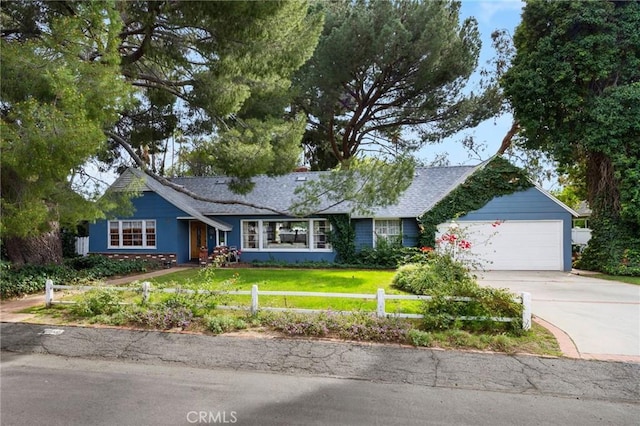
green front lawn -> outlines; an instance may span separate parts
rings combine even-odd
[[[220,268],[215,270],[212,278],[199,269],[192,269],[165,275],[150,280],[152,287],[163,287],[168,288],[185,285],[210,288],[213,282],[213,288],[232,290],[250,290],[253,284],[257,284],[260,291],[294,291],[369,294],[374,295],[379,287],[389,294],[409,294],[390,286],[396,271],[380,270],[300,269]],[[356,310],[375,311],[376,304],[375,300],[314,297],[280,296],[259,296],[260,306],[312,309],[329,309],[339,311]],[[419,313],[420,303],[411,301],[386,301],[386,312],[404,312]],[[231,305],[238,304],[249,306],[250,296],[234,296],[226,303]],[[236,277],[235,282],[231,285],[224,283]]]

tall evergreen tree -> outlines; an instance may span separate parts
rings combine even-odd
[[[123,166],[134,163],[152,173],[163,172],[152,157],[163,152],[163,141],[176,130],[195,135],[209,134],[230,135],[225,141],[228,145],[245,143],[232,135],[252,130],[259,145],[252,158],[234,157],[221,150],[216,164],[224,171],[244,179],[253,173],[282,171],[286,165],[272,153],[283,148],[301,152],[291,141],[296,137],[270,138],[272,134],[287,128],[301,136],[303,129],[299,122],[275,118],[267,122],[238,119],[237,115],[253,93],[277,93],[288,88],[290,74],[312,55],[322,23],[322,16],[300,1],[242,2],[174,1],[6,1],[0,7],[2,78],[0,105],[2,114],[2,239],[12,261],[39,263],[60,260],[56,231],[61,223],[71,223],[77,218],[90,219],[100,216],[100,211],[70,189],[69,174],[93,157],[107,164]]]
[[[559,164],[563,172],[571,172],[572,179],[582,179],[586,184],[587,196],[594,215],[590,223],[594,231],[580,266],[613,273],[640,274],[640,1],[561,2],[538,0],[528,0],[514,40],[517,52],[510,69],[504,77],[504,91],[512,105],[527,147],[548,152]]]
[[[294,81],[295,96],[294,111],[304,111],[308,121],[308,129],[304,140],[313,168],[324,169],[346,162],[352,158],[375,154],[390,157],[406,154],[418,148],[424,143],[438,141],[465,128],[470,127],[495,114],[500,105],[496,84],[479,93],[471,91],[467,82],[476,68],[481,44],[476,22],[471,18],[460,21],[458,1],[439,2],[406,0],[360,1],[327,3],[325,25],[317,48],[311,60],[297,72]],[[402,134],[408,131],[415,132],[415,141],[404,140]]]
[[[99,217],[101,213],[98,207],[74,191],[68,176],[105,146],[104,128],[114,124],[129,98],[129,89],[120,76],[120,57],[117,51],[121,23],[116,8],[84,2],[75,5],[73,14],[57,11],[64,6],[56,3],[47,22],[34,19],[40,12],[36,4],[25,5],[21,15],[9,17],[3,12],[2,17],[0,110],[2,125],[0,144],[2,207],[1,227],[3,244],[11,260],[17,263],[44,263],[61,261],[62,247],[57,233],[59,226],[75,224],[78,220]]]

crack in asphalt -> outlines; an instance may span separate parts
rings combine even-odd
[[[58,336],[38,335],[45,328],[39,325],[1,323],[0,350],[18,353],[42,353],[61,356],[97,359],[115,359],[123,361],[178,364],[207,369],[250,370],[292,375],[328,376],[388,383],[408,383],[421,386],[472,389],[490,391],[549,395],[640,403],[640,364],[469,352],[445,351],[401,346],[315,340],[216,336],[100,328],[60,327],[66,331]]]

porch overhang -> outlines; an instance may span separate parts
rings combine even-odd
[[[224,222],[212,219],[201,215],[197,215],[199,216],[177,217],[178,220],[198,220],[208,225],[220,230],[225,231],[232,231],[232,226]]]

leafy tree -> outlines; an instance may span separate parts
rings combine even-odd
[[[375,154],[390,157],[406,154],[420,147],[422,143],[437,141],[462,129],[473,126],[497,112],[499,101],[495,85],[481,93],[469,92],[467,82],[476,68],[481,43],[475,19],[467,19],[460,23],[458,1],[441,2],[400,0],[388,1],[360,1],[327,3],[325,25],[317,48],[311,60],[296,73],[294,80],[295,101],[293,110],[304,112],[309,123],[304,143],[313,169],[327,169],[346,162],[355,157]],[[407,129],[419,135],[420,141],[405,141],[401,136]]]
[[[1,3],[2,83],[0,104],[2,109],[2,236],[11,261],[37,263],[59,260],[57,230],[60,224],[99,217],[101,211],[71,190],[69,175],[93,158],[118,167],[133,163],[157,176],[163,171],[156,156],[164,155],[167,137],[178,130],[188,135],[214,134],[227,149],[216,152],[215,165],[245,180],[252,173],[276,173],[296,164],[289,153],[285,161],[273,154],[280,149],[295,153],[292,133],[303,134],[299,120],[283,120],[284,109],[272,114],[270,121],[253,120],[237,115],[253,95],[277,94],[288,89],[290,74],[312,55],[322,23],[322,16],[300,1],[256,2],[132,1],[78,2],[74,1],[18,1]],[[232,158],[233,147],[242,148],[241,134],[251,132],[258,147],[251,158]],[[48,231],[48,243],[41,238]],[[284,136],[271,138],[275,132]]]
[[[511,68],[504,77],[504,90],[512,105],[527,147],[546,151],[558,162],[562,172],[578,173],[586,185],[587,197],[593,212],[591,223],[593,230],[592,239],[584,254],[581,266],[613,273],[640,273],[640,30],[640,2],[559,2],[532,0],[527,2],[520,25],[515,34],[516,55]]]
[[[75,225],[80,219],[91,219],[101,216],[100,205],[93,204],[73,190],[69,177],[71,171],[80,167],[93,155],[105,146],[103,127],[114,124],[118,112],[127,102],[129,90],[120,77],[119,58],[116,48],[121,25],[115,8],[93,3],[77,3],[73,15],[57,12],[64,5],[56,3],[46,24],[38,25],[25,18],[39,9],[33,4],[23,9],[23,15],[8,16],[2,11],[1,67],[0,112],[2,119],[2,136],[0,140],[2,208],[1,228],[4,246],[11,260],[17,263],[43,263],[61,261],[62,247],[57,232],[60,225]]]

